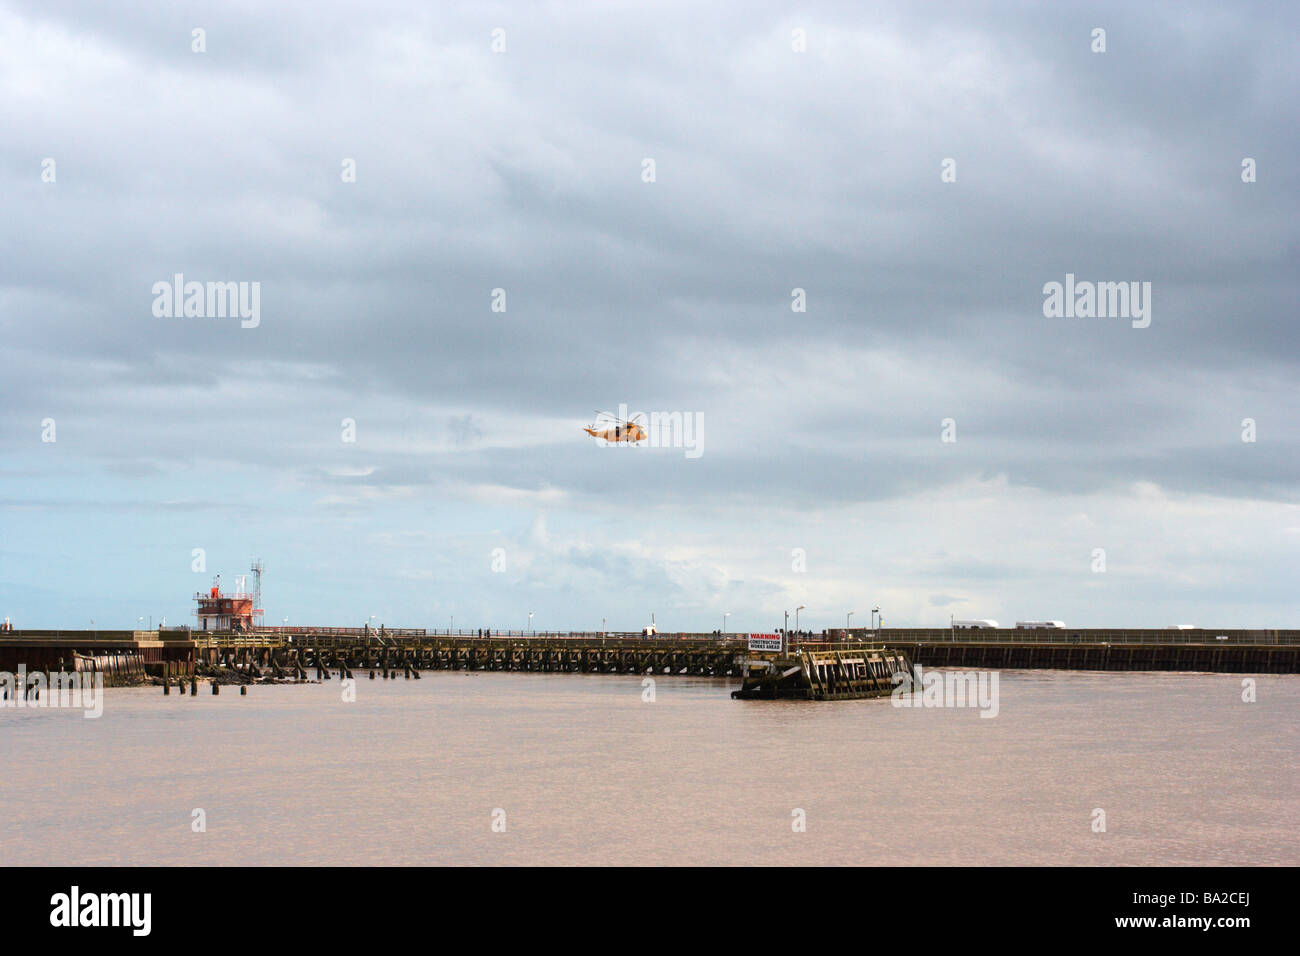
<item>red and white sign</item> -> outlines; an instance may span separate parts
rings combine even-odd
[[[772,652],[781,652],[781,638],[779,634],[773,633],[748,633],[748,647],[749,651]]]

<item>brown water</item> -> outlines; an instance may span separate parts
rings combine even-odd
[[[337,679],[321,685],[251,687],[247,698],[227,686],[220,696],[163,696],[160,688],[108,690],[102,719],[86,720],[77,711],[0,711],[0,864],[666,864],[1295,864],[1300,862],[1300,676],[1258,676],[1258,702],[1243,703],[1240,675],[1010,671],[1001,673],[1001,713],[991,720],[972,709],[898,709],[885,700],[814,703],[733,702],[727,681],[658,677],[654,703],[643,702],[640,677],[430,672],[421,680],[357,680],[357,702],[343,703]],[[207,833],[191,832],[193,809],[206,812]],[[1093,808],[1105,810],[1107,833],[1092,832]],[[791,831],[795,808],[806,812],[806,832]],[[506,832],[491,830],[495,808],[505,810]]]

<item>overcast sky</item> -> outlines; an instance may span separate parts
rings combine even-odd
[[[0,7],[0,609],[21,627],[192,623],[192,593],[264,559],[267,622],[485,627],[621,628],[695,629],[771,629],[799,604],[803,626],[865,625],[878,604],[888,625],[940,625],[956,618],[1057,618],[1078,626],[1300,627],[1300,469],[1297,176],[1300,42],[1295,4],[722,4],[118,3],[2,0]],[[1150,319],[1045,317],[1045,284],[1076,280],[1150,283]],[[260,320],[155,315],[155,282],[258,282]],[[693,421],[697,454],[680,447],[600,447],[581,427],[618,406]]]

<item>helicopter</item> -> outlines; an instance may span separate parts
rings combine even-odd
[[[602,439],[608,443],[633,443],[645,441],[648,437],[643,425],[637,423],[637,419],[644,419],[644,413],[637,413],[629,420],[622,419],[609,413],[597,410],[597,418],[591,426],[583,428],[585,432],[593,437]]]

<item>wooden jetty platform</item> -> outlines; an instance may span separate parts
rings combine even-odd
[[[597,636],[514,636],[440,635],[414,630],[306,628],[291,632],[200,632],[183,630],[151,632],[11,631],[0,635],[0,670],[15,669],[22,662],[29,670],[100,669],[171,677],[224,669],[259,677],[328,677],[334,672],[350,673],[357,670],[409,674],[425,670],[507,671],[549,673],[671,674],[713,677],[738,677],[746,652],[746,641],[707,635],[653,638]],[[95,649],[99,656],[89,657],[87,649]]]
[[[1036,669],[1124,671],[1181,671],[1243,673],[1300,673],[1300,647],[1283,645],[1215,644],[1136,644],[1080,642],[915,642],[901,641],[894,645],[925,667],[956,667],[985,670]]]
[[[294,627],[241,632],[198,631],[182,628],[149,631],[13,630],[0,632],[0,670],[14,672],[21,663],[30,671],[87,670],[104,672],[106,684],[134,682],[145,676],[178,677],[230,668],[249,678],[306,679],[313,670],[321,677],[360,669],[417,674],[422,670],[469,670],[559,673],[669,674],[746,679],[746,667],[776,655],[749,651],[744,635],[568,633],[538,634],[428,631],[420,629]],[[857,675],[857,654],[866,662],[885,648],[921,666],[990,669],[1163,670],[1238,673],[1300,673],[1300,630],[1227,631],[1072,629],[1068,631],[993,629],[964,630],[936,629],[834,630],[818,635],[791,635],[785,670],[798,664],[811,687],[831,700],[846,686],[857,696],[864,678]],[[782,693],[805,678],[791,677],[769,689]],[[755,680],[764,668],[754,664]]]
[[[1035,669],[1126,671],[1182,671],[1239,673],[1300,673],[1300,631],[1275,629],[1083,629],[940,628],[934,629],[886,629],[888,645],[903,651],[916,663],[926,667],[955,667],[986,670]],[[867,641],[875,637],[870,629],[835,633]]]
[[[858,642],[837,644],[807,642],[799,646],[791,653],[764,659],[748,659],[743,667],[743,685],[730,696],[736,699],[767,699],[838,700],[889,696],[896,684],[892,676],[896,673],[912,674],[912,667],[905,653],[883,646]]]

